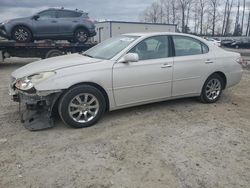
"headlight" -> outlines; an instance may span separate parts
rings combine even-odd
[[[15,85],[15,87],[21,90],[25,90],[24,91],[28,90],[32,88],[37,84],[51,77],[52,75],[53,77],[56,73],[52,71],[48,72],[43,72],[39,73],[26,77],[19,79],[17,81]]]
[[[2,25],[6,24],[11,20],[6,20],[1,23]]]

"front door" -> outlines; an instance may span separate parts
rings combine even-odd
[[[116,63],[113,68],[113,88],[116,104],[118,106],[123,106],[150,101],[158,100],[166,98],[171,97],[172,78],[173,62],[173,57],[170,57],[169,43],[168,36],[155,36],[143,40],[127,53],[137,53],[139,56],[139,62],[123,63]]]
[[[56,15],[56,10],[47,10],[39,13],[39,17],[37,20],[33,20],[33,27],[35,31],[35,33],[39,36],[48,36],[46,35],[52,36],[50,35],[54,36],[58,34],[59,32],[58,23]]]

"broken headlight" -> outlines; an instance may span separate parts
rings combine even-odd
[[[31,89],[37,84],[55,75],[56,73],[52,71],[48,71],[50,72],[43,72],[39,73],[19,79],[16,81],[15,86],[16,88],[21,90],[26,91]]]

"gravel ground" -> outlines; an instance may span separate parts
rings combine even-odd
[[[0,64],[0,124],[1,128],[0,135],[0,188],[25,187],[37,188],[72,187],[101,188],[118,187],[134,188],[139,187],[171,188],[178,187],[184,188],[189,187],[234,187],[250,187],[250,71],[245,70],[242,81],[236,86],[225,91],[220,101],[215,104],[201,104],[195,99],[183,99],[141,106],[107,113],[97,125],[84,129],[73,129],[65,125],[58,118],[55,128],[37,132],[31,132],[25,129],[19,121],[18,112],[18,105],[10,100],[7,89],[10,72],[24,64],[19,59],[15,59],[9,64]]]

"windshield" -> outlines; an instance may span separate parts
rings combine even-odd
[[[112,38],[111,38],[103,42],[83,53],[83,55],[90,57],[101,59],[105,59],[107,60],[112,58],[124,49],[130,44],[138,38],[140,38],[136,36],[120,36]]]

